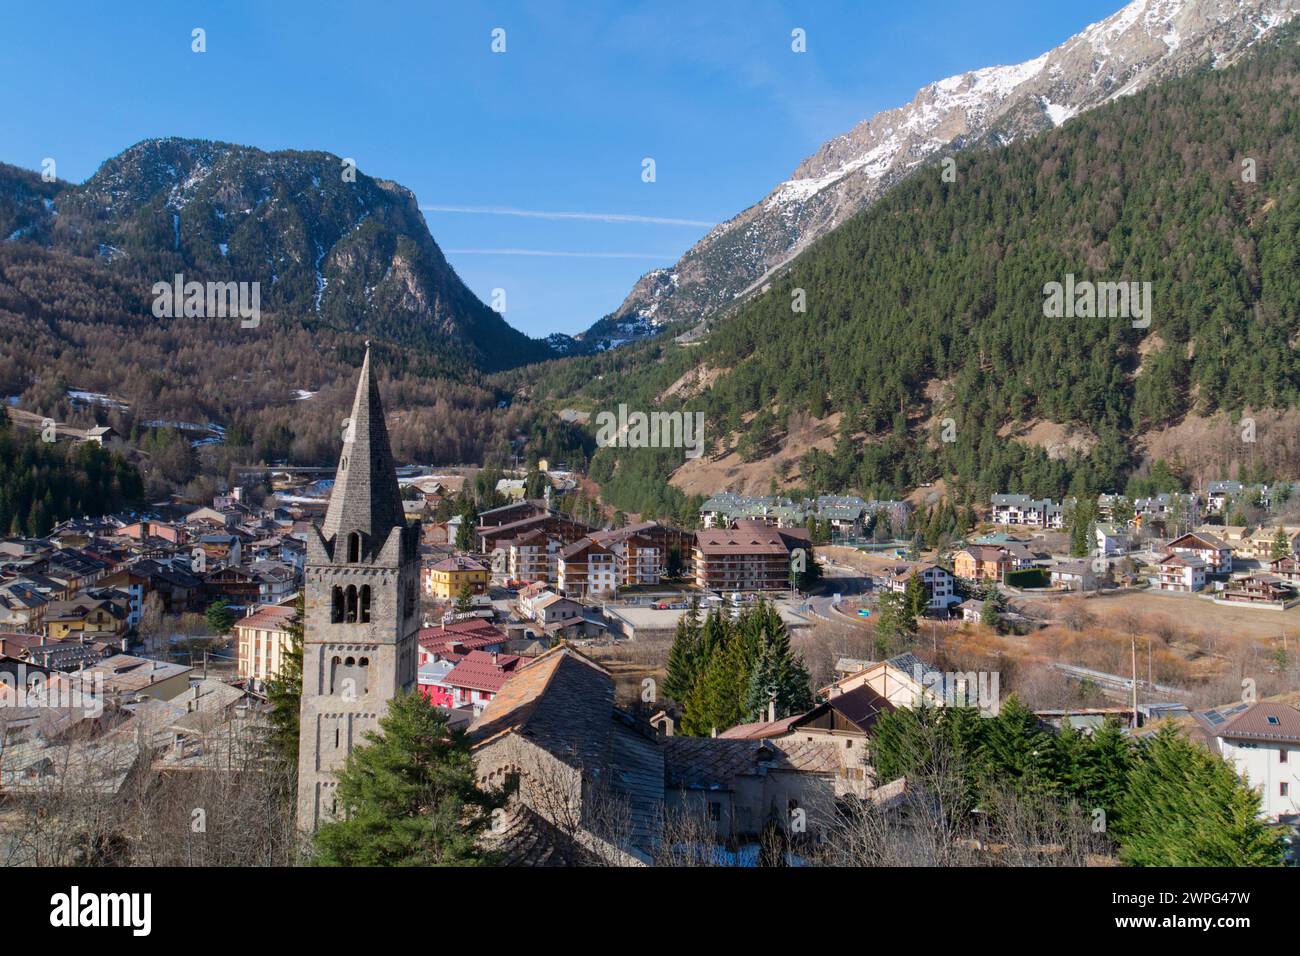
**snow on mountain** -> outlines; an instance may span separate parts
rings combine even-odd
[[[1022,64],[979,68],[923,86],[909,104],[879,113],[823,145],[761,201],[713,229],[670,268],[655,269],[641,278],[619,309],[579,338],[641,337],[677,320],[708,319],[761,285],[768,275],[830,230],[865,207],[919,166],[975,145],[1000,145],[1059,126],[1078,114],[1163,79],[1181,75],[1207,64],[1218,68],[1231,64],[1249,46],[1295,17],[1300,0],[1135,0],[1111,16],[1090,26],[1052,50]]]

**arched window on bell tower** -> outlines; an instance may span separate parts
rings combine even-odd
[[[371,585],[363,585],[360,589],[360,598],[359,621],[362,623],[369,623],[371,619]]]
[[[347,563],[359,563],[360,557],[361,536],[359,532],[352,532],[348,535],[347,544]]]
[[[346,590],[346,610],[345,621],[348,623],[356,623],[358,618],[358,593],[355,585],[349,585]]]
[[[342,587],[335,585],[332,589],[331,623],[339,623],[344,621],[344,592]]]

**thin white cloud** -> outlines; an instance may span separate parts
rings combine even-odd
[[[716,223],[684,218],[649,216],[629,214],[533,210],[510,207],[489,207],[442,205],[420,205],[420,209],[425,212],[512,216],[553,220],[575,220],[614,223],[634,223],[664,225],[675,225],[712,228]]]
[[[607,252],[568,251],[513,248],[461,248],[443,250],[446,255],[485,255],[559,257],[593,258],[648,259],[663,261],[674,261],[678,256],[670,253]]]

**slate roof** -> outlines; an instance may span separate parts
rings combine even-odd
[[[809,772],[835,774],[839,767],[837,750],[833,745],[795,740],[759,740],[717,738],[671,737],[664,740],[665,782],[670,789],[732,790],[738,777],[760,775],[773,772]]]

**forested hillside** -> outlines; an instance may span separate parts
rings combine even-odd
[[[953,181],[944,181],[941,165],[924,168],[873,207],[844,224],[795,261],[764,295],[738,308],[698,344],[652,343],[526,375],[557,402],[584,407],[674,407],[687,392],[664,393],[695,368],[707,385],[685,404],[704,410],[713,455],[733,448],[751,460],[781,438],[791,417],[844,412],[834,450],[806,454],[797,480],[808,488],[892,495],[943,476],[954,481],[958,495],[982,497],[996,489],[1055,495],[1121,488],[1140,462],[1138,438],[1186,415],[1293,407],[1300,396],[1300,245],[1300,49],[1294,27],[1231,69],[1197,73],[1103,107],[1037,139],[957,159]],[[1075,280],[1151,282],[1151,325],[1141,329],[1125,318],[1044,318],[1044,285]],[[674,509],[681,501],[655,488],[682,453],[603,450],[593,462],[593,473],[621,508]],[[1059,458],[1006,437],[1009,424],[1047,421],[1088,435],[1087,448]],[[792,309],[801,289],[807,311]]]
[[[66,518],[107,513],[125,507],[141,505],[143,492],[140,474],[129,462],[90,443],[78,445],[43,443],[34,432],[15,429],[4,416],[0,416],[0,534],[37,536],[47,533],[54,524]]]

